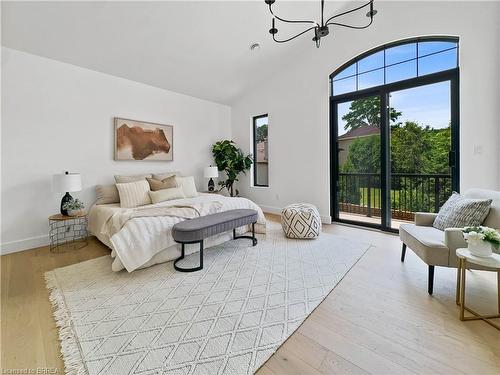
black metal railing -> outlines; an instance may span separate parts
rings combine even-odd
[[[391,214],[393,219],[414,220],[414,212],[438,212],[440,207],[452,193],[452,182],[451,175],[445,174],[415,174],[393,173],[391,177],[391,187],[390,194]],[[339,173],[339,187],[338,194],[339,208],[341,212],[364,215],[368,217],[380,217],[382,205],[381,182],[380,174],[374,173]]]

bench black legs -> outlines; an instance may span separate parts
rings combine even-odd
[[[406,244],[403,243],[402,246],[401,258],[401,262],[404,262],[405,258],[406,250]]]
[[[185,242],[181,242],[181,256],[174,261],[173,265],[175,270],[182,272],[191,272],[198,271],[203,269],[203,256],[204,244],[202,239],[201,241]],[[199,266],[191,268],[183,268],[176,265],[181,260],[185,258],[185,244],[192,244],[194,243],[199,243],[200,247],[199,255],[200,257]],[[252,223],[252,236],[245,236],[247,235],[240,236],[236,236],[236,229],[233,229],[233,239],[237,239],[244,238],[252,239],[253,246],[257,246],[257,240],[255,236],[255,223]]]
[[[185,244],[187,243],[181,243],[181,256],[174,261],[174,267],[177,271],[184,272],[192,272],[197,271],[203,269],[203,240],[199,241],[193,242],[188,242],[191,243],[199,243],[200,245],[200,252],[199,250],[200,260],[199,265],[198,267],[188,268],[184,268],[177,266],[177,263],[185,257]]]
[[[248,236],[244,235],[240,236],[236,236],[236,229],[233,229],[233,239],[237,239],[244,238],[252,239],[253,246],[256,246],[257,244],[257,240],[255,236],[255,223],[252,223],[252,236]]]

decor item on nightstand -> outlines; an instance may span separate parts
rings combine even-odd
[[[468,244],[468,249],[472,255],[479,257],[488,257],[492,255],[493,251],[493,247],[498,248],[500,245],[500,234],[494,229],[488,227],[480,226],[475,227],[467,227],[463,228],[464,237]]]
[[[212,147],[212,153],[216,164],[219,171],[224,171],[227,176],[227,180],[218,182],[220,187],[219,191],[226,187],[229,192],[231,197],[239,195],[238,189],[233,189],[234,182],[238,180],[237,176],[241,173],[245,174],[246,170],[249,170],[253,162],[251,155],[245,155],[241,149],[236,147],[234,142],[229,140],[225,140],[215,143]]]
[[[317,238],[321,231],[321,221],[319,213],[317,209],[314,205],[305,203],[297,203],[286,206],[281,213],[281,222],[283,230],[286,236],[290,238],[311,239]]]
[[[72,217],[80,215],[84,213],[83,208],[84,210],[84,204],[78,199],[72,199],[64,203],[63,208],[67,211],[67,215]]]
[[[115,160],[142,160],[173,161],[173,126],[119,118],[114,118],[115,128]]]
[[[67,216],[68,214],[67,209],[63,208],[65,204],[74,198],[68,193],[73,192],[81,191],[82,187],[81,180],[81,175],[78,173],[70,173],[67,171],[62,174],[53,175],[53,190],[57,192],[66,192],[61,201],[60,210],[60,214]]]
[[[218,173],[218,168],[216,167],[211,166],[204,168],[204,176],[205,178],[209,178],[208,185],[208,191],[210,192],[214,192],[215,188],[213,178],[217,178],[219,174]]]

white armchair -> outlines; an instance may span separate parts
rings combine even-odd
[[[399,235],[402,242],[402,246],[401,261],[404,262],[407,246],[428,265],[428,293],[433,294],[434,266],[452,267],[456,268],[458,264],[456,253],[456,249],[467,246],[460,228],[448,228],[443,231],[437,229],[432,226],[437,214],[431,213],[421,213],[419,212],[415,214],[415,224],[401,224],[399,231]],[[496,191],[479,189],[473,189],[466,192],[464,195],[470,198],[480,198],[493,200],[488,217],[484,220],[484,225],[497,229],[500,228],[500,192]],[[478,265],[476,269],[484,269]]]

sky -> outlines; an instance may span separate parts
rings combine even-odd
[[[334,81],[334,95],[356,91],[356,82],[359,90],[384,84],[398,81],[414,77],[424,75],[453,68],[456,66],[457,58],[456,44],[451,42],[421,42],[401,45],[386,49],[384,54],[383,50],[364,58],[357,62],[358,78],[352,75],[356,73],[356,64],[351,65],[336,75]],[[434,128],[440,128],[447,127],[451,118],[450,107],[450,82],[445,82],[394,92],[390,94],[390,105],[397,110],[402,112],[402,116],[397,120],[402,122],[409,121],[415,121],[423,126],[428,125]],[[350,102],[339,104],[338,110],[339,114],[339,136],[345,133],[344,127],[345,123],[340,118],[349,111]],[[384,70],[384,58],[386,67]],[[419,57],[418,62],[415,56]],[[339,78],[345,78],[338,81]]]

